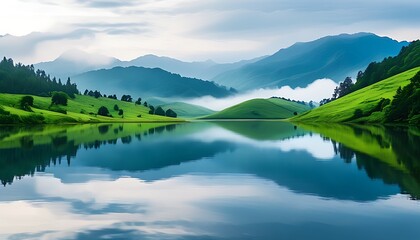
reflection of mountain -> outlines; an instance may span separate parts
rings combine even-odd
[[[143,171],[162,168],[173,165],[178,165],[184,162],[199,160],[205,158],[211,158],[220,152],[224,152],[231,148],[229,143],[221,142],[205,143],[200,141],[194,140],[173,141],[169,140],[162,140],[164,141],[152,142],[144,142],[125,147],[119,151],[114,151],[114,149],[109,149],[103,158],[96,157],[92,157],[83,162],[84,165],[109,169],[113,171]],[[121,157],[121,152],[125,153],[122,159]]]
[[[322,125],[301,125],[306,129],[319,133],[332,140],[335,146],[335,141],[339,142],[337,150],[342,155],[347,155],[353,151],[356,158],[357,165],[360,169],[364,169],[370,178],[381,179],[388,184],[398,184],[403,192],[408,192],[413,198],[420,199],[420,162],[418,158],[420,155],[420,135],[413,134],[414,130],[402,127],[398,128],[379,127],[369,126],[370,127],[362,126],[334,125],[329,124],[328,126]]]
[[[280,140],[290,138],[297,136],[303,136],[306,131],[304,131],[287,122],[271,121],[229,121],[215,121],[214,123],[228,130],[239,134],[245,137],[257,140]]]

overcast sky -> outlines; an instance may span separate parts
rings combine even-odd
[[[0,2],[0,35],[10,34],[18,37],[0,37],[0,55],[7,55],[25,63],[31,63],[53,59],[69,49],[77,49],[116,57],[123,60],[129,60],[145,54],[153,54],[174,57],[186,61],[211,59],[221,62],[228,62],[271,54],[298,41],[308,41],[327,35],[343,33],[370,32],[400,40],[412,40],[420,38],[420,0],[414,0],[293,0],[59,0],[9,0]]]

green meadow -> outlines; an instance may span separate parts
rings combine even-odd
[[[86,123],[109,122],[166,122],[183,121],[179,119],[149,114],[149,108],[142,105],[137,105],[133,103],[116,100],[102,97],[97,99],[89,96],[78,95],[73,99],[69,99],[67,106],[57,105],[51,106],[51,97],[45,97],[33,96],[34,100],[34,105],[31,112],[20,109],[19,100],[26,95],[12,94],[0,94],[0,106],[6,111],[19,116],[20,123],[45,123],[49,124],[72,123]],[[105,106],[113,117],[105,117],[97,114],[98,110],[101,106]],[[123,109],[123,116],[118,115],[118,111],[113,109],[115,105],[118,105],[119,109]],[[61,112],[66,111],[66,114]]]

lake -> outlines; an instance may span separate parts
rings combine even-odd
[[[70,125],[66,126],[0,127],[0,239],[341,239],[417,239],[420,233],[420,129],[377,126],[294,124],[271,121],[221,122],[198,122],[170,125],[162,123]]]

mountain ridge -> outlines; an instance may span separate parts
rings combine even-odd
[[[191,98],[204,96],[225,97],[236,92],[232,89],[229,90],[212,82],[193,78],[182,77],[181,75],[168,72],[159,68],[149,68],[130,66],[132,67],[115,67],[111,69],[104,69],[91,71],[73,77],[72,80],[78,85],[79,89],[87,89],[98,90],[106,94],[118,94],[116,95],[130,94],[135,98],[140,97],[144,98],[149,97],[154,97],[175,98],[180,97]]]
[[[296,87],[305,87],[316,79],[327,78],[333,79],[337,82],[341,81],[347,76],[355,76],[358,71],[364,69],[367,65],[373,61],[379,61],[386,57],[397,55],[403,46],[407,46],[408,42],[399,42],[387,37],[381,37],[371,33],[358,33],[354,34],[343,34],[332,36],[327,36],[313,41],[302,43],[296,43],[289,47],[281,49],[272,55],[254,63],[248,64],[238,69],[223,73],[212,79],[213,81],[226,86],[233,87],[239,90],[247,90],[259,88],[268,88],[285,86]]]

